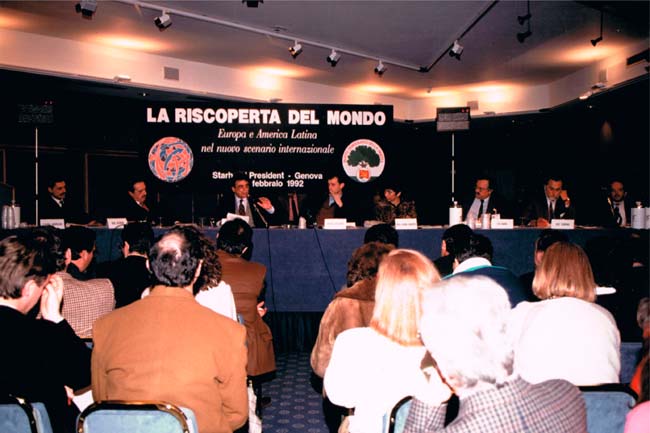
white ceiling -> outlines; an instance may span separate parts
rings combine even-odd
[[[256,8],[250,8],[238,0],[225,1],[155,1],[147,3],[123,1],[100,1],[92,20],[82,18],[74,10],[75,1],[0,1],[0,27],[61,38],[96,43],[110,43],[108,36],[119,36],[149,44],[135,49],[172,58],[242,69],[263,65],[293,71],[299,80],[346,88],[371,83],[393,89],[391,96],[408,99],[424,98],[428,88],[437,89],[488,82],[506,82],[529,85],[550,83],[611,55],[618,50],[648,40],[648,2],[603,2],[531,1],[531,35],[523,44],[517,41],[516,34],[527,29],[517,22],[517,16],[526,14],[526,1],[281,1],[267,0]],[[276,34],[272,36],[181,16],[173,11],[199,15]],[[160,32],[152,22],[161,13],[151,8],[170,8],[173,25]],[[325,60],[331,48],[360,53],[369,58],[343,54],[336,68],[332,68]],[[387,64],[388,70],[381,78],[372,73],[378,59],[411,66],[415,69]],[[448,48],[457,37],[465,48],[460,62],[447,55]],[[599,35],[600,15],[598,8],[605,10],[603,41],[594,48],[589,41]],[[294,38],[303,44],[303,53],[294,60],[287,51]],[[433,64],[437,64],[428,72],[413,70]],[[485,12],[472,28],[472,23]]]

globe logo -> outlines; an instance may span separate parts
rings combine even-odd
[[[148,160],[149,167],[152,173],[158,178],[166,182],[173,183],[181,181],[189,175],[193,167],[193,154],[191,148],[182,139],[175,137],[164,137],[157,141],[149,151]]]

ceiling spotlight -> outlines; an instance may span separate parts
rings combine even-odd
[[[302,52],[302,45],[300,44],[296,41],[294,41],[294,45],[289,48],[289,51],[291,55],[294,59]]]
[[[520,25],[522,25],[532,17],[532,16],[530,13],[526,13],[528,14],[522,16],[518,16],[517,19]]]
[[[387,68],[382,62],[383,61],[379,60],[378,65],[374,68],[374,72],[381,77],[385,72],[386,72]]]
[[[155,25],[157,26],[160,31],[162,31],[171,26],[172,22],[170,15],[166,12],[163,12],[160,16],[155,18],[154,21]]]
[[[242,3],[245,3],[247,7],[252,8],[257,8],[261,2],[262,4],[263,2],[263,0],[242,0]]]
[[[97,0],[82,0],[74,6],[77,13],[81,13],[82,17],[87,19],[91,19],[96,10],[97,6]]]
[[[520,32],[516,34],[517,39],[520,43],[524,43],[524,42],[528,37],[532,35],[532,33],[530,29],[528,29],[528,30],[524,32]]]
[[[600,36],[598,37],[590,40],[591,44],[595,47],[597,44],[603,40],[602,36]]]
[[[326,59],[329,64],[333,67],[335,67],[340,59],[341,55],[338,53],[333,49],[332,50],[330,54]]]
[[[460,44],[458,40],[455,40],[449,52],[449,56],[453,57],[459,60],[461,59],[461,55],[464,49],[464,47]]]
[[[600,15],[600,32],[599,37],[590,40],[591,43],[594,48],[597,44],[603,40],[603,12],[601,8]]]

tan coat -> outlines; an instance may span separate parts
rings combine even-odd
[[[318,376],[323,377],[330,360],[335,338],[342,332],[350,328],[367,327],[371,320],[375,302],[375,291],[376,281],[374,278],[369,280],[362,280],[349,287],[338,292],[327,308],[321,320],[317,339],[311,354],[311,367]]]
[[[243,317],[247,335],[248,357],[247,372],[249,376],[256,376],[271,372],[276,369],[275,360],[271,330],[258,314],[257,310],[258,298],[263,288],[266,269],[264,265],[254,262],[250,262],[240,257],[229,254],[224,251],[217,251],[222,267],[222,279],[231,286],[235,302],[237,313]]]
[[[245,330],[241,325],[198,304],[190,292],[177,288],[156,286],[146,298],[114,311],[96,321],[93,329],[94,343],[91,366],[93,396],[95,400],[161,400],[192,409],[197,418],[200,433],[229,433],[246,423],[248,412],[245,365],[246,361]]]

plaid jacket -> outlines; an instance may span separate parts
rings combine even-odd
[[[76,279],[66,272],[60,272],[56,274],[62,277],[64,289],[62,305],[62,315],[70,325],[78,336],[82,338],[92,338],[92,326],[96,319],[112,311],[115,305],[114,290],[110,280],[106,279],[93,279],[85,281],[81,281]]]
[[[551,380],[536,384],[531,384],[518,377],[499,388],[478,392],[460,400],[459,414],[454,421],[444,428],[446,405],[430,406],[416,399],[411,406],[404,433],[427,432],[462,433],[478,432],[485,433],[586,433],[586,410],[584,401],[578,388],[563,380]]]

